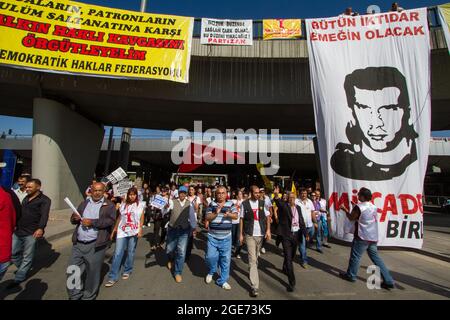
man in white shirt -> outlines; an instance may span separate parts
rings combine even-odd
[[[249,267],[249,275],[252,288],[250,294],[251,297],[257,297],[259,288],[259,279],[257,266],[257,262],[264,237],[267,240],[271,240],[270,223],[269,217],[271,213],[265,208],[264,201],[260,199],[260,189],[256,186],[250,186],[251,198],[242,202],[240,213],[240,241],[242,246],[244,240],[247,244]]]
[[[22,204],[23,199],[27,196],[26,187],[26,185],[29,179],[28,176],[23,176],[25,175],[18,177],[18,184],[19,188],[17,189],[13,189],[14,192],[17,196],[21,204]]]
[[[321,197],[321,192],[318,188],[315,192],[316,196],[319,200],[320,206],[320,212],[326,223],[325,224],[324,222],[322,236],[323,234],[323,243],[322,245],[327,248],[331,248],[328,243],[328,239],[330,235],[329,232],[330,228],[328,227],[330,224],[329,220],[330,220],[329,212],[327,210],[327,201]]]
[[[313,202],[308,198],[308,194],[306,189],[302,189],[300,192],[300,199],[297,199],[296,204],[300,206],[305,223],[308,235],[311,240],[314,235],[315,225],[317,225],[316,216]],[[300,252],[301,266],[306,269],[308,263],[308,259],[306,251],[306,239],[304,235],[299,249]]]
[[[272,222],[271,220],[273,216],[273,207],[272,202],[269,196],[265,193],[265,189],[264,188],[260,188],[260,199],[264,201],[265,209],[269,211],[270,213],[270,219],[269,217],[270,222]],[[261,249],[261,254],[265,254],[266,252],[265,248],[266,240],[264,238]]]
[[[201,201],[200,197],[196,194],[196,190],[194,186],[189,186],[187,200],[190,201],[194,208],[195,214],[197,220],[198,222],[198,213],[201,202]],[[190,258],[194,242],[194,238],[192,234],[191,234],[188,240],[188,242],[185,259],[188,260]]]

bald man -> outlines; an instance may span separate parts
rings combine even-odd
[[[116,214],[115,205],[103,196],[106,188],[103,183],[97,182],[92,185],[91,190],[91,196],[79,205],[78,210],[79,215],[74,212],[71,217],[71,223],[77,226],[72,237],[73,247],[67,270],[67,289],[70,300],[94,300],[97,295],[101,277],[101,269],[104,259],[106,251],[110,242],[111,232],[116,220]],[[81,284],[81,275],[86,272],[84,284]]]

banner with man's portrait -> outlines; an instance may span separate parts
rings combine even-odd
[[[378,209],[378,245],[421,248],[423,241],[423,185],[428,161],[431,122],[430,77],[430,47],[426,8],[360,16],[343,16],[331,18],[306,20],[306,25],[316,129],[318,141],[323,183],[331,215],[333,236],[341,240],[352,241],[354,235],[347,226],[352,225],[341,206],[351,210],[358,202],[357,192],[364,186],[372,191],[372,201]]]

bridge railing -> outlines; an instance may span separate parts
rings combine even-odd
[[[435,6],[431,7],[428,7],[428,21],[430,29],[442,27],[438,15],[438,8]],[[263,39],[263,20],[259,19],[260,20],[253,20],[253,40],[259,40]],[[201,32],[201,18],[195,18],[194,21],[193,38],[200,38]],[[298,39],[303,40],[307,39],[307,35],[306,30],[305,21],[303,18],[301,21],[302,36]],[[285,39],[288,40],[293,40],[291,39]]]
[[[142,134],[132,134],[132,140],[137,139],[170,139],[172,131],[158,132]],[[283,141],[312,141],[315,136],[314,134],[280,134],[279,139]],[[1,136],[0,139],[17,140],[28,140],[32,139],[32,135],[28,134],[14,134],[10,135]],[[450,137],[431,137],[431,142],[435,141],[450,142]],[[121,138],[121,134],[114,134],[112,139],[116,140]],[[234,136],[226,136],[224,133],[223,138],[234,138]],[[104,140],[108,140],[108,134],[105,134]],[[191,133],[191,139],[194,140],[194,135],[195,134]],[[270,139],[270,135],[267,135],[267,138]],[[258,138],[264,137],[263,135]]]

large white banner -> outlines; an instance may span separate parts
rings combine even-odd
[[[362,186],[372,190],[374,204],[378,207],[379,245],[421,248],[423,241],[423,210],[422,195],[429,150],[431,114],[430,107],[430,47],[426,7],[420,9],[352,17],[344,16],[331,18],[306,20],[311,78],[316,127],[324,186],[332,219],[332,235],[339,239],[349,241],[353,240],[353,234],[347,232],[348,220],[343,210],[339,209],[342,204],[351,209],[352,203],[357,203],[357,192]]]
[[[201,27],[201,44],[228,45],[253,45],[253,25],[252,20],[234,20],[212,19],[202,18]]]

